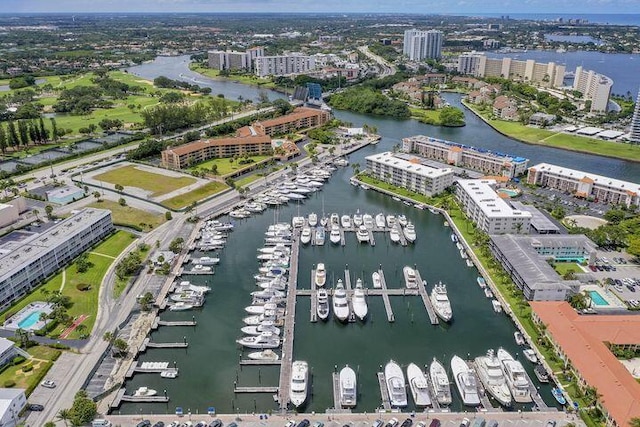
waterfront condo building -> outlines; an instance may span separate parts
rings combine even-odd
[[[461,73],[470,74],[476,77],[500,77],[511,80],[532,83],[545,87],[559,87],[563,86],[564,75],[566,67],[552,62],[546,63],[540,63],[533,60],[515,60],[511,58],[489,58],[483,54],[473,52],[460,55],[458,62],[458,69]]]
[[[366,157],[366,167],[368,172],[375,178],[380,180],[430,197],[440,193],[453,184],[454,180],[454,173],[452,169],[448,168],[436,168],[420,164],[419,158],[408,160],[398,157],[390,152],[385,152]]]
[[[573,89],[583,93],[583,99],[591,102],[590,111],[602,113],[608,111],[609,98],[613,84],[613,80],[606,76],[589,70],[584,70],[582,66],[577,66],[574,80]]]
[[[496,181],[489,179],[471,179],[467,180],[458,180],[456,184],[456,194],[462,209],[470,220],[474,222],[478,228],[489,234],[500,234],[511,233],[515,234],[528,233],[532,216],[530,212],[515,209],[510,205],[495,191]]]
[[[527,183],[571,193],[577,197],[592,199],[602,203],[621,204],[628,206],[640,204],[640,185],[631,182],[625,181],[545,163],[540,163],[529,168],[527,179]]]
[[[330,120],[331,115],[329,111],[322,109],[298,107],[291,113],[283,116],[268,120],[255,122],[252,127],[259,133],[271,136],[280,135],[284,135],[288,133],[302,129],[308,129],[324,125]]]
[[[418,154],[423,157],[435,160],[455,166],[482,172],[487,175],[502,176],[513,178],[525,173],[529,160],[524,158],[465,145],[422,135],[402,139],[404,152]]]
[[[110,211],[100,209],[86,208],[48,229],[44,233],[34,235],[20,241],[9,242],[0,247],[0,310],[5,309],[14,301],[26,295],[34,288],[63,267],[69,264],[72,260],[107,236],[114,230]]]
[[[436,30],[423,31],[414,29],[404,31],[404,37],[403,54],[413,61],[421,61],[427,59],[440,59],[443,41],[443,32]]]
[[[246,70],[248,71],[253,69],[256,58],[264,56],[264,48],[260,46],[248,49],[244,52],[214,50],[208,52],[208,64],[210,68],[222,71],[223,70]]]
[[[632,143],[640,144],[640,90],[637,97],[634,112],[632,119],[630,132],[629,139]]]
[[[280,76],[303,73],[314,70],[316,67],[314,58],[315,57],[297,54],[293,54],[289,55],[269,56],[256,57],[255,61],[255,69],[256,75],[260,77],[273,76]]]

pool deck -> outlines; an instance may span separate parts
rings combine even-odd
[[[29,331],[38,330],[45,326],[45,322],[39,320],[40,313],[44,312],[48,314],[53,311],[51,304],[46,302],[37,301],[31,303],[24,307],[1,325],[4,329],[11,330],[24,329]],[[36,313],[38,316],[38,320],[25,326],[22,323]]]
[[[626,309],[626,307],[612,292],[605,289],[597,285],[584,285],[580,287],[580,292],[595,292],[608,304],[597,304],[594,300],[591,308],[601,311],[614,310]]]

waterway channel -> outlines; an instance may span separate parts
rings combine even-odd
[[[256,289],[252,276],[257,273],[256,249],[262,246],[264,230],[276,220],[289,221],[293,215],[311,213],[353,213],[358,209],[364,213],[403,213],[416,224],[418,240],[414,246],[393,246],[387,237],[376,235],[376,247],[359,245],[353,235],[348,235],[346,247],[325,246],[301,248],[300,255],[298,288],[309,288],[311,268],[318,262],[326,263],[330,284],[341,277],[348,263],[352,277],[363,277],[366,285],[371,288],[371,273],[382,264],[390,288],[402,285],[402,266],[415,264],[430,285],[440,280],[447,284],[454,314],[452,325],[431,326],[419,296],[390,297],[396,321],[388,323],[381,297],[369,297],[370,317],[365,323],[340,324],[332,320],[326,323],[309,323],[309,297],[298,296],[295,329],[294,359],[308,361],[312,374],[312,393],[303,410],[321,412],[332,406],[331,372],[348,364],[358,371],[359,396],[357,410],[371,412],[380,406],[381,398],[375,373],[391,358],[403,365],[413,362],[423,366],[436,357],[448,365],[453,354],[476,357],[490,348],[504,347],[513,354],[522,352],[513,341],[514,326],[506,315],[494,313],[489,302],[476,284],[477,269],[466,266],[449,238],[450,229],[443,226],[443,218],[405,205],[380,194],[349,186],[350,168],[338,170],[322,190],[301,204],[294,204],[239,221],[224,250],[214,276],[184,276],[196,284],[208,283],[212,290],[203,309],[191,312],[166,312],[161,314],[162,320],[191,320],[193,315],[199,324],[195,327],[162,327],[150,337],[155,342],[189,341],[188,349],[150,349],[138,360],[176,362],[181,374],[175,379],[162,379],[158,374],[137,374],[125,384],[129,393],[143,385],[168,394],[170,403],[144,404],[123,403],[117,413],[172,413],[177,406],[200,414],[212,405],[220,412],[265,412],[278,408],[271,394],[233,395],[234,386],[278,386],[278,367],[239,366],[242,350],[234,341],[240,337],[245,306],[250,304],[250,292]],[[436,128],[412,120],[400,121],[335,111],[338,118],[360,125],[365,122],[376,126],[383,139],[378,145],[367,147],[351,155],[351,161],[364,165],[365,155],[388,150],[405,136],[425,134],[529,157],[533,162],[547,161],[626,179],[640,179],[640,164],[521,144],[498,134],[467,111],[467,127],[455,129]],[[146,64],[130,71],[150,79],[160,75],[175,78],[186,74],[184,58],[164,58],[160,64]],[[233,84],[234,95],[253,99],[259,93],[256,88]],[[211,85],[216,93],[223,93],[228,84],[201,77],[199,84]],[[551,405],[550,386],[536,384],[546,402]],[[463,409],[456,392],[452,390],[454,397],[453,410]],[[459,101],[459,95],[446,95],[452,104]],[[532,365],[520,357],[532,377]]]

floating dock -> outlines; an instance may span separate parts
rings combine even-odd
[[[234,393],[268,393],[273,394],[278,393],[278,387],[258,386],[256,387],[235,387],[234,389]]]
[[[481,382],[477,373],[477,369],[476,364],[474,360],[467,360],[466,362],[468,366],[472,369],[477,380],[478,394],[480,399],[481,405],[483,408],[489,411],[501,411],[501,408],[494,407],[491,402],[482,382]]]
[[[177,342],[159,343],[151,342],[149,337],[145,339],[140,347],[139,351],[142,352],[149,348],[187,348],[189,343],[185,342]]]
[[[164,321],[160,320],[157,322],[158,326],[196,326],[197,322],[194,320],[188,321],[190,320],[184,321]]]
[[[422,300],[429,317],[430,323],[433,325],[439,325],[439,320],[436,314],[426,289],[426,282],[423,281],[418,270],[415,268],[416,279],[418,286],[418,291]]]
[[[339,373],[337,372],[333,372],[332,374],[333,396],[333,400],[334,404],[333,409],[337,410],[342,408],[340,402],[340,386]]]
[[[316,270],[312,268],[311,273],[311,277],[310,286],[311,290],[310,297],[311,295],[310,314],[310,322],[317,322],[317,302],[316,293],[317,293],[315,281],[315,276]]]
[[[377,375],[378,380],[382,399],[382,408],[387,411],[391,410],[391,404],[387,386],[386,382],[386,378],[384,372],[378,372]]]
[[[279,365],[282,363],[281,360],[261,360],[247,359],[244,359],[240,360],[240,365]]]
[[[393,313],[389,298],[388,292],[382,292],[382,296],[383,300],[388,321],[393,322],[395,321],[395,317]],[[386,279],[385,279],[383,271],[381,267],[378,272],[380,275],[380,280],[383,291],[387,291]]]
[[[346,244],[345,233],[345,229],[344,231],[343,227],[340,227],[340,242],[341,246],[345,246]]]
[[[435,395],[434,396],[431,389],[429,389],[429,393],[431,397],[431,405],[433,409],[439,411],[441,408],[439,403],[437,399]],[[425,365],[425,368],[423,372],[429,384],[433,384],[430,376],[429,369],[428,365]]]

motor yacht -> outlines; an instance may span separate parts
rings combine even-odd
[[[270,332],[274,335],[279,336],[281,332],[281,329],[275,326],[275,322],[271,320],[266,320],[257,325],[250,325],[242,327],[241,330],[244,334],[251,335],[259,335],[263,332]]]
[[[270,349],[265,349],[265,350],[258,352],[252,352],[247,355],[248,358],[252,360],[256,360],[275,361],[279,360],[279,355],[272,350]]]
[[[349,215],[342,215],[341,220],[341,224],[343,228],[347,228],[348,229],[352,227],[352,223],[351,218]]]
[[[486,355],[475,358],[477,374],[485,389],[489,393],[502,405],[507,407],[511,406],[512,402],[511,394],[500,362],[491,348]]]
[[[189,310],[194,308],[194,305],[186,303],[187,302],[176,302],[169,306],[169,310],[172,311],[182,311]]]
[[[290,393],[290,401],[294,406],[298,407],[304,403],[307,398],[308,378],[308,365],[306,361],[294,361],[291,370]]]
[[[341,240],[340,226],[334,224],[331,226],[331,230],[329,235],[329,239],[331,243],[335,245],[340,244]]]
[[[357,403],[357,379],[355,371],[347,365],[339,372],[340,396],[340,407],[347,408],[355,407]]]
[[[206,265],[216,265],[220,262],[220,258],[211,257],[205,256],[202,257],[191,259],[191,263],[195,264]]]
[[[450,382],[444,367],[435,357],[430,365],[429,372],[433,391],[432,396],[440,405],[447,405],[451,404],[452,400],[450,386]]]
[[[386,223],[387,227],[392,228],[396,225],[396,217],[393,215],[387,215],[386,218]]]
[[[369,230],[373,230],[373,229],[375,225],[374,220],[372,215],[368,214],[364,214],[363,217],[363,225]]]
[[[452,311],[450,302],[448,296],[446,285],[440,282],[434,286],[432,291],[430,295],[430,300],[437,315],[439,317],[446,322],[450,322],[452,318]]]
[[[322,227],[317,227],[315,230],[315,244],[320,246],[325,244],[325,229]]]
[[[390,228],[390,238],[393,243],[397,243],[400,242],[401,238],[400,237],[400,232],[396,226],[395,225]]]
[[[414,224],[412,222],[408,222],[404,227],[403,229],[403,233],[407,241],[411,243],[415,242],[416,238],[416,233]]]
[[[316,227],[318,223],[318,218],[317,214],[312,212],[308,216],[308,220],[309,226],[314,227]]]
[[[333,295],[332,302],[334,315],[342,322],[346,321],[350,315],[350,311],[347,294],[343,284],[342,279],[338,279]]]
[[[340,218],[338,214],[337,213],[333,213],[330,215],[329,222],[331,224],[340,224]]]
[[[378,272],[373,272],[372,275],[372,279],[373,287],[377,289],[381,288],[382,286],[380,273]]]
[[[431,400],[427,378],[422,370],[415,363],[410,363],[407,367],[407,377],[414,402],[416,406],[423,407],[431,405]]]
[[[293,228],[299,228],[304,226],[305,224],[305,218],[301,216],[294,216],[292,219],[292,224]]]
[[[514,401],[518,403],[527,403],[533,401],[530,392],[530,381],[528,376],[521,363],[513,358],[505,349],[499,347],[497,354],[497,358],[501,362],[503,371],[509,388]]]
[[[330,310],[329,305],[329,299],[328,292],[324,289],[319,289],[316,294],[317,300],[317,315],[321,320],[325,320],[328,318]]]
[[[363,226],[363,217],[358,210],[355,215],[354,213],[353,219],[353,223],[355,227],[360,227],[362,224]]]
[[[145,386],[141,386],[143,387],[139,387],[134,393],[134,396],[141,397],[147,397],[154,396],[157,394],[157,390],[151,389]]]
[[[499,313],[500,313],[503,311],[502,306],[500,302],[494,299],[491,300],[491,301],[494,312]]]
[[[408,221],[405,215],[398,215],[397,218],[397,222],[403,227],[405,227],[407,225]]]
[[[368,229],[363,225],[360,225],[357,230],[356,235],[357,238],[360,243],[368,243],[370,238]]]
[[[306,245],[306,244],[310,243],[312,236],[311,228],[308,226],[304,226],[301,233],[300,238],[300,242]]]
[[[515,331],[514,333],[514,337],[516,344],[520,345],[524,345],[525,343],[525,339],[522,333],[518,331]]]
[[[478,386],[474,372],[463,359],[456,355],[454,355],[451,361],[451,370],[459,393],[465,406],[476,406],[480,405],[480,400],[478,392]]]
[[[173,369],[175,370],[166,370],[161,372],[160,375],[163,378],[173,379],[177,378],[178,374],[179,373],[177,369]]]
[[[535,364],[538,363],[538,359],[536,354],[534,350],[530,348],[523,350],[523,354],[530,362]]]
[[[259,335],[246,336],[236,341],[239,344],[245,347],[250,348],[257,349],[276,348],[280,346],[280,340],[278,336],[270,332],[263,332]]]
[[[326,271],[324,263],[318,263],[316,267],[316,268],[314,276],[314,282],[317,287],[322,287],[325,285],[326,281]]]
[[[407,397],[405,379],[402,370],[398,364],[391,359],[385,366],[385,373],[386,383],[391,405],[393,407],[402,408],[407,406]]]
[[[352,304],[354,313],[360,320],[364,320],[368,313],[368,307],[362,281],[359,277],[356,281],[356,286],[352,298]]]
[[[375,216],[375,221],[376,227],[381,229],[385,228],[386,224],[386,222],[385,217],[383,213],[380,213]]]
[[[416,274],[415,270],[409,266],[404,266],[403,271],[404,278],[406,287],[409,289],[416,289],[418,286]]]

